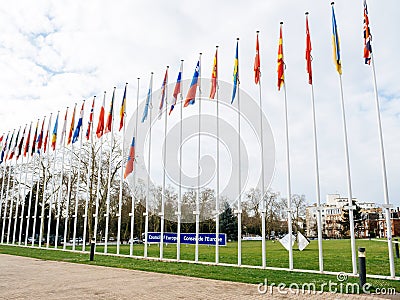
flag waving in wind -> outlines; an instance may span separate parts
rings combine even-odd
[[[25,158],[29,150],[30,137],[31,135],[32,122],[31,122],[28,134],[25,145],[23,154]]]
[[[305,57],[307,66],[306,67],[307,72],[309,76],[309,84],[312,84],[312,62],[311,64],[312,59],[311,52],[312,48],[310,34],[309,30],[308,17],[308,13],[306,13],[306,50]]]
[[[68,107],[67,107],[65,115],[64,122],[61,134],[60,143],[61,146],[64,146],[64,140],[66,136],[66,131],[67,121],[68,111]]]
[[[22,128],[19,128],[14,144],[13,148],[11,149],[11,146],[9,147],[11,150],[11,154],[10,152],[8,159],[11,160],[13,157],[15,153],[16,147],[17,149],[19,135],[20,133],[20,129]],[[11,145],[11,141],[10,144]]]
[[[199,59],[196,66],[194,74],[192,79],[191,84],[189,89],[184,103],[184,107],[187,107],[190,103],[192,106],[195,102],[196,93],[197,91],[198,81],[200,73],[200,59]]]
[[[130,174],[131,174],[134,168],[135,154],[135,137],[133,136],[130,148],[130,150],[126,166],[124,174],[124,180]]]
[[[255,84],[257,84],[259,83],[261,74],[260,69],[260,62],[259,45],[259,40],[258,35],[259,37],[259,31],[257,31],[256,40],[256,52],[254,64],[255,80]]]
[[[333,33],[332,37],[333,51],[334,62],[338,73],[342,75],[342,70],[340,54],[340,42],[337,27],[333,3],[332,1],[332,27]]]
[[[168,78],[168,72],[169,66],[167,66],[167,67],[164,78],[161,89],[161,98],[160,100],[159,111],[161,117],[162,110],[164,106],[164,103],[166,99],[166,89]]]
[[[73,143],[74,143],[78,140],[80,133],[83,122],[84,112],[84,107],[85,101],[83,101],[80,113],[80,118],[79,116],[78,122],[73,135],[72,142]]]
[[[367,5],[366,0],[364,0],[364,54],[365,64],[370,64],[371,60],[372,48],[371,43],[371,39],[372,39],[369,26],[369,22]]]
[[[44,117],[41,128],[41,130],[38,136],[37,141],[37,153],[41,154],[40,153],[40,149],[41,151],[43,140],[44,128],[45,118],[47,117]]]
[[[35,145],[36,147],[37,136],[39,123],[39,119],[38,119],[35,131],[33,140],[31,150],[31,155],[32,157],[35,152],[36,148]]]
[[[233,103],[236,95],[237,86],[240,82],[239,81],[239,70],[238,51],[238,43],[239,39],[237,39],[236,49],[234,62],[233,81],[233,89],[231,103]]]
[[[280,33],[278,49],[278,58],[277,60],[278,66],[277,65],[278,80],[277,86],[279,91],[280,89],[284,83],[284,71],[285,65],[283,55],[283,44],[282,27],[282,23],[281,21],[280,29]]]
[[[120,122],[119,131],[123,128],[124,124],[124,120],[126,115],[126,100],[127,84],[128,84],[127,82],[125,86],[123,98],[120,111]]]
[[[88,126],[85,137],[86,137],[87,140],[89,140],[91,131],[91,127],[93,126],[93,115],[95,102],[96,96],[94,96],[92,103],[92,105],[89,117]]]
[[[106,92],[104,92],[104,95],[102,105],[100,111],[98,124],[96,132],[97,137],[99,138],[103,135],[104,131],[104,125],[105,107],[105,102]]]
[[[46,152],[48,140],[50,132],[51,124],[52,115],[51,113],[48,123],[48,128],[46,132],[46,136],[44,142],[44,153]]]
[[[69,145],[71,143],[72,139],[73,132],[75,124],[75,120],[76,108],[77,104],[75,103],[74,109],[71,122],[70,128],[68,136],[67,145]]]
[[[16,159],[17,161],[22,153],[22,150],[25,136],[25,132],[26,132],[27,125],[26,124],[20,141],[18,145],[18,149],[16,150],[18,150]]]
[[[110,106],[110,108],[107,119],[105,128],[104,133],[107,133],[112,131],[113,113],[113,107],[114,103],[115,91],[116,87],[114,87],[112,98]]]
[[[147,119],[148,113],[149,108],[152,108],[151,97],[152,99],[152,87],[153,77],[153,73],[151,73],[150,85],[149,88],[146,101],[145,106],[143,113],[142,120],[141,118],[141,123],[145,123],[143,122]]]
[[[214,57],[213,66],[211,78],[211,85],[210,94],[209,98],[214,100],[217,88],[218,72],[218,47],[217,45],[215,55]]]
[[[5,155],[5,151],[7,150],[7,144],[9,135],[9,131],[6,138],[6,139],[4,143],[4,145],[1,152],[0,159],[0,164],[3,163]]]
[[[181,91],[181,81],[182,77],[183,61],[181,61],[180,72],[179,70],[177,81],[174,90],[173,95],[174,101],[170,108],[169,115],[171,114],[177,102],[177,98],[179,94],[182,96]]]
[[[57,137],[58,124],[59,112],[58,112],[54,126],[52,134],[51,148],[52,146],[53,151],[55,150]]]

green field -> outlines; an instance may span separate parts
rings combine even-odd
[[[350,240],[323,240],[324,268],[325,271],[345,272],[352,273],[352,268],[351,261]],[[390,275],[388,257],[388,252],[387,243],[370,240],[356,240],[356,247],[365,247],[367,255],[367,274]],[[318,253],[318,245],[317,241],[312,241],[304,251],[293,250],[294,269],[319,270]],[[267,266],[271,267],[288,268],[288,253],[279,242],[267,241],[266,247],[267,251]],[[242,265],[261,266],[261,241],[242,241]],[[220,263],[237,264],[237,242],[231,242],[226,246],[220,247]],[[206,262],[215,262],[215,247],[199,245],[199,260]],[[181,245],[181,260],[194,260],[195,256],[195,249],[194,245]],[[164,245],[164,258],[176,259],[176,244]],[[148,247],[148,257],[160,257],[160,250],[157,244],[153,244]],[[138,256],[143,256],[143,245],[134,245],[133,255]],[[120,254],[129,255],[129,245],[122,245],[120,248]],[[400,259],[395,259],[396,276],[400,276]],[[108,245],[108,253],[116,253],[116,245]],[[96,251],[103,252],[103,246],[98,246]]]
[[[107,256],[96,254],[94,262],[90,262],[88,252],[80,253],[69,251],[50,251],[36,248],[0,245],[0,253],[71,262],[141,270],[215,279],[243,282],[257,284],[268,278],[268,282],[298,283],[296,284],[311,283],[320,284],[329,280],[336,280],[336,276],[327,275],[247,268],[168,262],[152,261],[125,257]],[[324,254],[324,266],[325,271],[351,272],[350,240],[327,240],[323,242]],[[377,241],[357,240],[357,247],[365,247],[367,255],[367,274],[389,275],[389,268],[387,250],[387,243]],[[303,251],[294,250],[294,268],[318,270],[318,248],[317,241],[311,241],[310,245]],[[279,242],[267,241],[267,267],[288,268],[288,253]],[[242,265],[261,265],[261,241],[243,241],[242,246]],[[228,246],[220,247],[220,263],[237,264],[237,242],[230,242]],[[199,245],[199,261],[214,262],[215,256],[215,247]],[[392,280],[381,280],[368,278],[368,282],[374,287],[396,288],[400,292],[400,282]],[[181,245],[181,260],[194,260],[194,245]],[[164,258],[176,259],[176,245],[164,245]],[[148,257],[159,257],[159,248],[157,244],[148,246]],[[143,256],[143,245],[134,245],[134,256]],[[121,245],[120,254],[129,255],[129,245]],[[396,259],[396,276],[400,276],[400,259]],[[116,245],[108,245],[108,253],[116,253]],[[347,282],[358,282],[358,278],[349,278]],[[103,252],[103,246],[97,246],[97,252]],[[75,249],[80,250],[81,245]],[[85,250],[90,250],[88,245]]]

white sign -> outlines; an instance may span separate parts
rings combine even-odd
[[[283,238],[279,240],[279,241],[288,252],[289,250],[289,236],[290,238],[289,234],[286,234]],[[292,235],[292,244],[291,246],[293,247],[295,240],[296,239],[294,235]]]
[[[299,231],[297,234],[298,249],[301,251],[305,249],[309,244],[310,243],[307,238],[303,236]]]

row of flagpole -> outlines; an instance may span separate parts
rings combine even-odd
[[[391,235],[390,210],[391,206],[389,201],[382,130],[374,60],[372,52],[367,6],[364,0],[364,35],[365,49],[364,56],[368,64],[372,63],[372,68],[383,178],[390,269],[391,277],[395,275]],[[336,68],[339,75],[340,93],[345,151],[348,195],[348,206],[350,222],[351,248],[353,273],[357,273],[352,192],[349,151],[342,75],[339,38],[333,4],[332,4],[333,45]],[[284,96],[287,178],[287,216],[289,236],[289,269],[293,269],[291,191],[288,110],[286,89],[285,66],[283,51],[282,22],[281,24],[278,52],[278,90],[283,86]],[[198,184],[196,196],[196,230],[195,261],[198,261],[199,210],[200,192],[201,120],[201,86],[198,80],[201,76],[201,54],[186,98],[183,102],[180,82],[183,70],[183,60],[177,82],[178,92],[174,91],[175,105],[177,104],[177,94],[181,95],[181,107],[195,103],[197,89],[199,90],[198,157]],[[100,139],[100,165],[97,180],[95,215],[94,238],[97,238],[99,213],[102,142],[103,133],[110,133],[109,164],[106,203],[107,208],[105,216],[106,220],[105,241],[104,252],[107,253],[108,231],[110,212],[111,173],[113,144],[113,111],[115,91],[114,89],[106,126],[99,124],[96,134]],[[321,208],[320,198],[318,152],[316,130],[315,105],[311,66],[311,42],[309,32],[307,14],[306,21],[307,47],[306,51],[307,69],[311,91],[313,122],[313,134],[315,165],[316,195],[318,212],[317,220],[318,228],[319,268],[323,271]],[[15,213],[13,210],[14,196],[9,197],[11,172],[14,173],[11,190],[15,190],[17,165],[12,168],[11,161],[18,143],[20,128],[16,137],[13,150],[4,164],[1,192],[2,208],[4,201],[3,222],[1,237],[3,243],[5,233],[7,209],[9,213],[7,243],[10,243],[11,221],[13,213],[15,221],[18,216],[18,203],[22,202],[17,195]],[[238,114],[238,153],[239,163],[237,212],[238,216],[238,265],[241,265],[241,194],[240,115],[239,60],[238,56],[239,38],[236,45],[232,102],[237,98]],[[68,181],[66,211],[69,211],[72,189],[71,182],[74,148],[74,144],[79,137],[78,165],[81,165],[83,104],[81,114],[73,136],[76,104],[74,110],[67,145],[72,141],[69,158]],[[32,172],[30,198],[31,202],[37,163],[39,167],[37,177],[41,177],[41,165],[46,163],[46,158],[40,155],[45,119],[43,119],[42,128],[36,141],[39,120],[31,150],[34,168]],[[148,170],[146,200],[144,257],[147,257],[147,240],[149,216],[151,145],[152,113],[149,119]],[[259,87],[261,137],[263,128],[262,117],[262,97],[261,93],[259,45],[257,31],[256,54],[254,69],[256,82]],[[78,177],[75,190],[75,201],[73,233],[73,250],[75,250],[77,223],[78,201],[80,190],[80,167],[78,167]],[[47,173],[44,169],[44,184],[42,196],[42,207],[40,219],[39,246],[41,246],[44,229],[44,210],[46,199]],[[164,135],[166,139],[167,125],[167,97],[168,67],[163,82],[163,89],[160,107],[160,116],[165,102],[165,113]],[[117,252],[119,253],[123,177],[130,174],[123,174],[123,167],[121,162],[118,221]],[[64,170],[64,156],[66,149],[63,144],[62,152],[61,175],[57,201],[57,233],[60,220],[60,202],[62,195],[62,178]],[[266,209],[264,199],[262,199],[262,229],[263,233],[262,252],[262,266],[266,267],[265,222]],[[218,109],[217,47],[216,51],[212,76],[212,88],[216,87],[217,99],[217,140],[219,136]],[[153,72],[151,74],[149,90],[141,123],[147,120],[148,111],[152,109]],[[123,141],[125,137],[126,84],[120,113],[121,119],[120,127]],[[36,184],[36,191],[32,240],[33,246],[35,233],[39,198],[39,179]],[[164,167],[162,191],[161,220],[161,237],[164,230],[165,178],[165,165]],[[219,205],[219,145],[217,141],[217,181],[216,222],[218,225]],[[178,207],[178,233],[180,232],[180,207],[182,199],[181,173],[180,176]],[[131,228],[131,239],[133,238],[134,220],[134,197],[132,193]],[[51,195],[50,199],[47,245],[49,244],[50,224],[53,195]],[[67,213],[64,228],[64,248],[65,250],[69,217]],[[51,118],[50,114],[44,147],[44,154],[50,132]],[[265,192],[264,179],[264,166],[262,162],[262,174],[261,187],[263,197]],[[20,167],[22,169],[29,144],[28,138]],[[219,259],[218,240],[219,229],[217,225],[216,263]],[[134,141],[137,130],[138,115],[136,115],[136,124],[131,146],[134,147]],[[135,165],[137,160],[129,154],[128,163]],[[85,231],[88,217],[87,204],[85,205]],[[180,238],[178,234],[177,258],[180,254]],[[20,195],[22,170],[18,184],[18,195]],[[163,151],[163,160],[166,164],[166,142]],[[53,170],[56,164],[56,150],[53,146],[54,154]],[[15,242],[16,222],[14,222],[14,234],[11,243]],[[163,246],[160,242],[160,258],[163,258]],[[261,154],[263,159],[264,148],[263,141],[261,141]],[[11,147],[15,130],[14,129],[7,152]],[[38,154],[35,160],[35,145],[37,146]],[[182,168],[182,153],[180,152],[180,167]],[[7,161],[9,171],[5,180]],[[25,134],[26,126],[20,144],[22,145]],[[180,132],[180,142],[182,142],[182,126]],[[8,134],[3,149],[7,147]],[[68,111],[67,108],[64,124],[64,130]],[[104,94],[102,113],[104,118]],[[58,113],[57,115],[55,130],[58,125]],[[25,166],[27,171],[29,154]],[[55,184],[53,178],[53,194],[55,189]],[[90,178],[90,168],[86,177]],[[62,140],[66,133],[63,129]],[[88,125],[93,127],[91,119]],[[46,165],[50,165],[49,156]],[[5,190],[5,202],[2,195]],[[29,225],[30,216],[26,217]],[[181,126],[183,110],[181,109]],[[19,145],[19,155],[22,153]],[[89,197],[87,188],[87,203]],[[124,157],[123,142],[122,151]],[[132,165],[130,172],[134,169]]]

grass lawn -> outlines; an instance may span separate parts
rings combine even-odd
[[[258,284],[267,278],[269,283],[285,283],[288,287],[292,282],[300,285],[304,283],[314,283],[317,287],[329,281],[338,282],[336,276],[328,275],[269,270],[181,263],[153,261],[123,257],[96,255],[94,262],[90,262],[88,253],[80,253],[65,251],[47,251],[43,249],[19,247],[0,245],[0,253],[24,256],[44,259],[86,264],[90,264],[140,270],[206,278]],[[328,271],[351,272],[350,240],[328,240],[323,243],[324,253],[324,269]],[[367,255],[367,274],[389,274],[389,268],[387,252],[387,243],[367,240],[357,240],[357,247],[365,247]],[[294,267],[298,269],[318,269],[318,248],[317,241],[311,241],[310,245],[303,251],[294,250]],[[267,241],[267,265],[275,267],[288,267],[288,253],[278,242]],[[242,264],[261,265],[261,242],[255,241],[243,241],[242,246]],[[237,260],[237,243],[233,242],[220,248],[220,262],[236,264]],[[375,288],[394,288],[400,293],[400,282],[391,280],[381,280],[367,278],[367,282]],[[201,245],[199,249],[199,260],[213,262],[215,258],[215,248]],[[194,260],[194,245],[181,245],[181,260]],[[164,246],[164,258],[176,258],[176,245],[169,244]],[[148,247],[148,257],[159,257],[159,246],[154,244]],[[134,255],[143,256],[143,245],[134,245]],[[120,254],[129,254],[129,245],[121,245]],[[108,245],[108,253],[116,253],[116,245]],[[396,275],[399,277],[400,259],[396,259]],[[358,278],[350,278],[345,282],[358,282]],[[97,246],[97,252],[103,252],[103,246]],[[91,247],[86,246],[86,251]],[[80,245],[77,250],[81,249]]]

